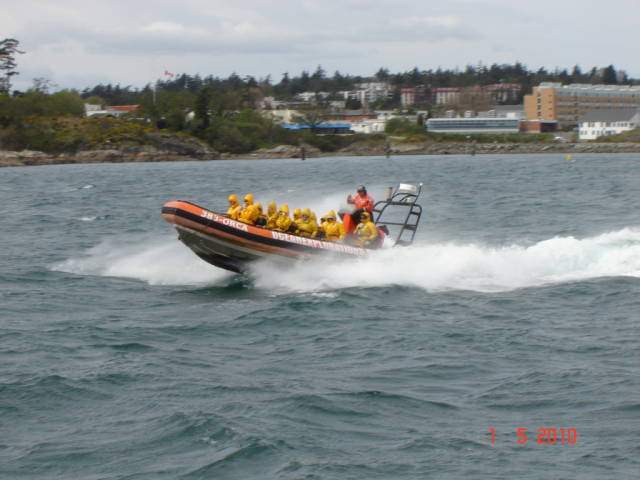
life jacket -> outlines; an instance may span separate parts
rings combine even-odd
[[[371,213],[373,211],[374,203],[373,199],[368,193],[364,197],[358,194],[351,197],[352,202],[357,210],[361,209],[365,209]]]
[[[343,226],[346,234],[347,233],[348,234],[353,233],[357,225],[355,223],[353,219],[351,214],[347,213],[344,213],[342,218],[343,222]]]

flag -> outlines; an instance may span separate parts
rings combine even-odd
[[[170,77],[174,77],[174,74],[166,70],[165,69],[164,75]]]

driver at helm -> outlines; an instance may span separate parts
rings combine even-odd
[[[347,198],[347,203],[354,204],[355,210],[352,215],[353,219],[356,224],[360,223],[360,217],[363,212],[368,212],[371,216],[373,212],[374,204],[374,199],[367,192],[366,188],[363,184],[357,187],[357,192],[355,196],[349,195]]]

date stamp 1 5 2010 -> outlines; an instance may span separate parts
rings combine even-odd
[[[528,433],[528,428],[521,427],[516,429],[515,436],[517,443],[523,445],[528,443],[553,445],[566,444],[576,444],[578,439],[578,434],[575,428],[545,428],[531,429],[532,433]],[[490,427],[491,439],[491,443],[495,444],[496,428]]]

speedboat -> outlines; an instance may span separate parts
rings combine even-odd
[[[242,273],[246,272],[250,264],[261,259],[270,259],[278,261],[293,261],[316,258],[328,255],[351,258],[368,255],[372,249],[291,234],[241,222],[186,201],[171,201],[162,206],[162,217],[175,227],[178,233],[178,238],[198,256],[212,265],[235,272]],[[401,184],[393,191],[390,187],[386,199],[376,203],[373,210],[374,223],[391,241],[394,246],[409,245],[413,242],[422,211],[421,205],[416,204],[422,185]],[[349,211],[341,211],[340,215],[350,215]]]

